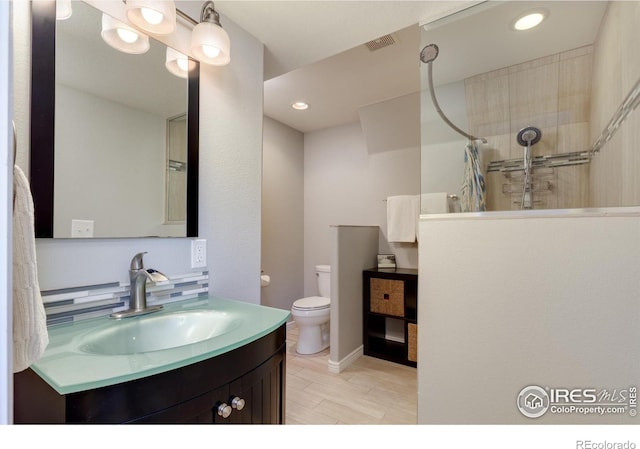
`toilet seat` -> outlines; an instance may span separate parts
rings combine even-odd
[[[321,310],[325,309],[330,308],[330,298],[315,296],[311,297],[308,297],[296,300],[293,304],[292,309],[302,311]]]

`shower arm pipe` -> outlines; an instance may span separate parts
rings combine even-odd
[[[440,107],[435,94],[435,90],[433,84],[432,67],[433,61],[427,63],[428,69],[428,84],[431,98],[434,106],[436,110],[444,122],[455,131],[468,139],[473,141],[477,140],[481,140],[483,143],[487,143],[486,139],[476,137],[464,131],[459,128],[448,119]]]

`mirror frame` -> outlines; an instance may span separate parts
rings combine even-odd
[[[54,199],[55,127],[55,59],[56,37],[56,0],[51,0],[32,2],[31,76],[30,133],[30,182],[34,206],[35,238],[53,238]],[[186,232],[185,237],[198,237],[199,139],[199,83],[200,73],[198,60],[189,72],[188,79],[187,167]]]

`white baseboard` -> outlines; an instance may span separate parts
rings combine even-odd
[[[328,369],[330,373],[338,374],[344,370],[359,358],[363,355],[363,346],[361,345],[341,360],[337,362],[334,362],[330,360],[328,362]]]

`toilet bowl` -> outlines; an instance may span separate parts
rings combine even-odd
[[[329,347],[330,295],[330,266],[326,265],[317,265],[316,271],[318,290],[321,296],[315,296],[298,299],[293,304],[291,311],[292,316],[299,329],[299,335],[296,350],[299,354],[313,354],[324,350]]]

